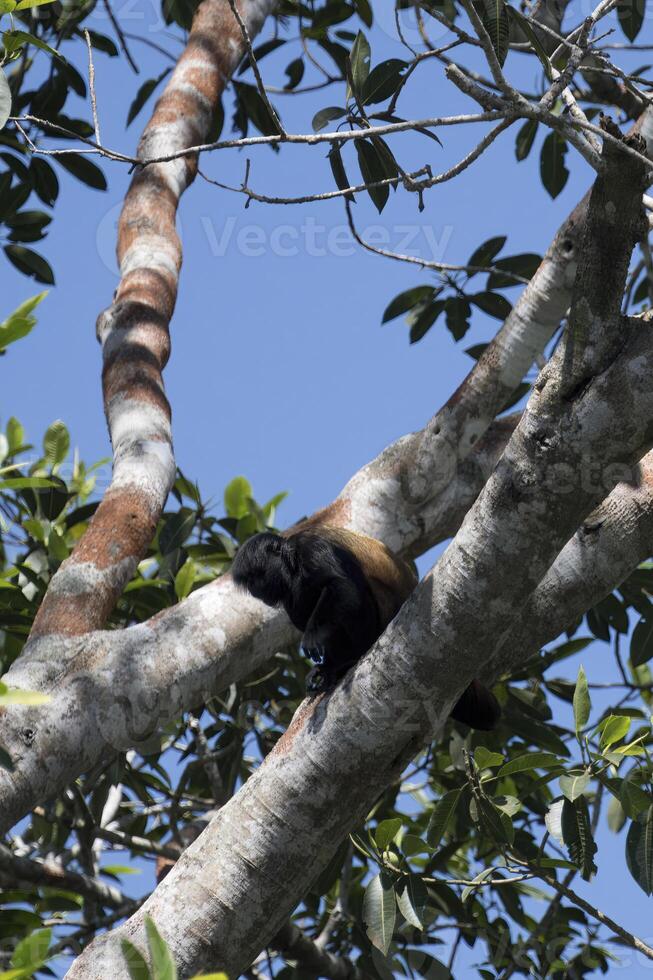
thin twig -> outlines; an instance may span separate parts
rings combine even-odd
[[[188,712],[188,726],[193,733],[197,748],[197,755],[206,772],[213,799],[218,805],[225,802],[226,797],[224,784],[217,761],[209,746],[207,739],[198,719],[193,713]]]
[[[129,904],[129,900],[116,888],[87,875],[66,870],[60,867],[17,856],[8,847],[0,843],[0,870],[9,874],[16,880],[68,890],[88,898],[94,899],[113,908],[123,908]]]
[[[121,48],[130,66],[135,74],[139,74],[139,68],[132,57],[126,42],[125,35],[117,19],[114,14],[110,4],[110,0],[104,0],[104,5],[112,25],[116,33]]]
[[[95,72],[92,53],[92,48],[90,34],[86,28],[83,32],[87,44],[88,54],[89,88],[94,126],[96,144],[101,145],[101,138],[97,106],[95,87]]]
[[[285,137],[285,130],[275,110],[268,97],[253,50],[250,36],[246,25],[241,16],[236,4],[235,0],[227,0],[240,29],[249,60],[251,66],[255,76],[259,93],[280,136]]]
[[[395,260],[417,265],[425,269],[431,269],[438,272],[463,272],[469,275],[480,273],[495,273],[511,277],[516,284],[528,285],[528,280],[516,274],[504,271],[493,266],[481,266],[455,265],[424,259],[414,256],[397,253],[374,246],[362,238],[354,223],[352,210],[349,201],[345,201],[349,227],[353,237],[361,247],[375,254]]]

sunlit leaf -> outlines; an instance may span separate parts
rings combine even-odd
[[[396,903],[394,890],[391,879],[383,874],[378,874],[371,881],[366,889],[363,904],[363,918],[370,941],[386,956],[392,939],[396,916]]]
[[[581,664],[579,668],[577,678],[573,701],[574,714],[576,734],[578,734],[584,729],[588,722],[590,716],[591,704],[587,679],[584,669]]]

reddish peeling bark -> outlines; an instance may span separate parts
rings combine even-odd
[[[176,214],[181,196],[197,174],[197,155],[169,162],[148,165],[136,173],[126,198],[119,223],[117,251],[122,277],[112,304],[98,319],[98,337],[103,348],[103,396],[114,453],[113,481],[80,543],[54,577],[33,625],[32,638],[53,634],[80,635],[102,626],[151,541],[175,474],[170,424],[171,413],[161,375],[170,354],[169,324],[176,301],[182,250],[176,227]],[[221,94],[245,50],[242,33],[227,0],[204,0],[197,10],[187,45],[142,135],[138,158],[145,159],[172,153],[207,141]],[[240,0],[239,11],[252,37],[275,6],[273,0]]]

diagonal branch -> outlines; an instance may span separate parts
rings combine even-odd
[[[72,871],[50,864],[33,860],[13,854],[8,847],[0,842],[0,873],[9,876],[12,883],[10,887],[15,888],[17,882],[26,882],[37,885],[69,890],[87,898],[93,899],[111,908],[122,909],[125,915],[134,905],[120,890],[91,876]]]
[[[467,518],[463,529],[433,571],[419,586],[374,649],[329,698],[304,703],[285,736],[242,790],[228,803],[136,915],[122,928],[94,942],[70,971],[70,979],[94,980],[99,962],[121,980],[125,975],[118,944],[122,936],[143,944],[143,913],[152,915],[172,949],[183,974],[208,965],[238,976],[291,912],[346,832],[363,817],[376,797],[443,722],[451,705],[488,653],[524,604],[541,573],[601,492],[577,485],[573,494],[555,491],[541,497],[548,469],[563,461],[579,477],[586,451],[604,465],[615,459],[625,460],[653,441],[653,396],[645,379],[653,364],[653,343],[641,333],[627,352],[559,422],[554,433],[548,404],[541,419],[535,410],[521,423],[502,461]],[[625,386],[630,389],[634,418],[622,434],[614,430],[607,406],[615,406]],[[547,430],[546,451],[536,434]]]
[[[135,745],[160,723],[254,670],[295,635],[285,618],[236,593],[228,576],[192,594],[189,599],[148,623],[117,633],[56,640],[56,651],[49,642],[42,652],[32,643],[12,667],[6,681],[19,688],[55,691],[50,705],[39,710],[15,708],[0,714],[0,741],[9,748],[16,769],[10,774],[0,770],[0,829],[11,827],[16,820],[102,758],[108,747],[118,749]],[[412,557],[455,533],[503,450],[514,424],[507,420],[489,424],[552,335],[569,305],[587,197],[564,223],[539,268],[496,338],[458,391],[422,432],[403,437],[354,475],[335,502],[314,516],[379,538],[397,552]],[[416,494],[407,481],[419,473],[426,474],[418,489],[426,498],[419,508],[413,504]]]
[[[171,948],[183,974],[208,965],[238,976],[288,916],[347,831],[364,817],[376,796],[441,725],[457,696],[489,657],[571,535],[604,495],[604,485],[581,480],[587,456],[606,473],[610,464],[634,465],[653,443],[653,395],[648,380],[653,361],[653,338],[627,321],[622,352],[606,367],[600,348],[588,364],[595,372],[582,391],[569,399],[557,381],[567,369],[564,347],[551,361],[544,385],[538,386],[501,459],[454,540],[431,573],[419,585],[378,642],[333,693],[303,703],[285,735],[240,792],[230,800],[144,905],[123,927],[93,942],[72,968],[68,977],[94,979],[98,963],[120,979],[126,975],[120,952],[121,937],[144,944],[144,914],[152,915]],[[574,481],[574,492],[550,477],[562,466]],[[615,276],[608,286],[620,297],[625,281]],[[636,178],[630,182],[632,199],[641,199],[641,188]],[[606,475],[608,490],[617,479]]]
[[[647,453],[633,472],[622,471],[623,479],[596,511],[591,514],[563,549],[529,600],[519,621],[515,622],[483,672],[484,679],[491,681],[521,664],[575,623],[588,609],[617,588],[638,565],[653,554],[653,454]]]

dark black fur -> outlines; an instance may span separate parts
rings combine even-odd
[[[232,576],[237,585],[247,589],[253,596],[274,607],[283,606],[291,621],[303,634],[301,651],[317,664],[307,680],[307,690],[314,692],[330,687],[371,647],[386,627],[364,570],[350,550],[313,531],[296,533],[287,538],[268,532],[257,534],[240,547],[232,566]],[[495,727],[500,717],[500,707],[494,695],[478,681],[472,681],[451,712],[452,717],[476,729],[489,730]]]
[[[232,575],[236,583],[270,606],[283,606],[291,621],[303,634],[301,651],[319,666],[309,677],[309,690],[318,690],[331,685],[371,647],[383,630],[375,600],[359,562],[349,551],[313,533],[298,533],[287,539],[265,531],[251,538],[239,549],[232,567]]]

